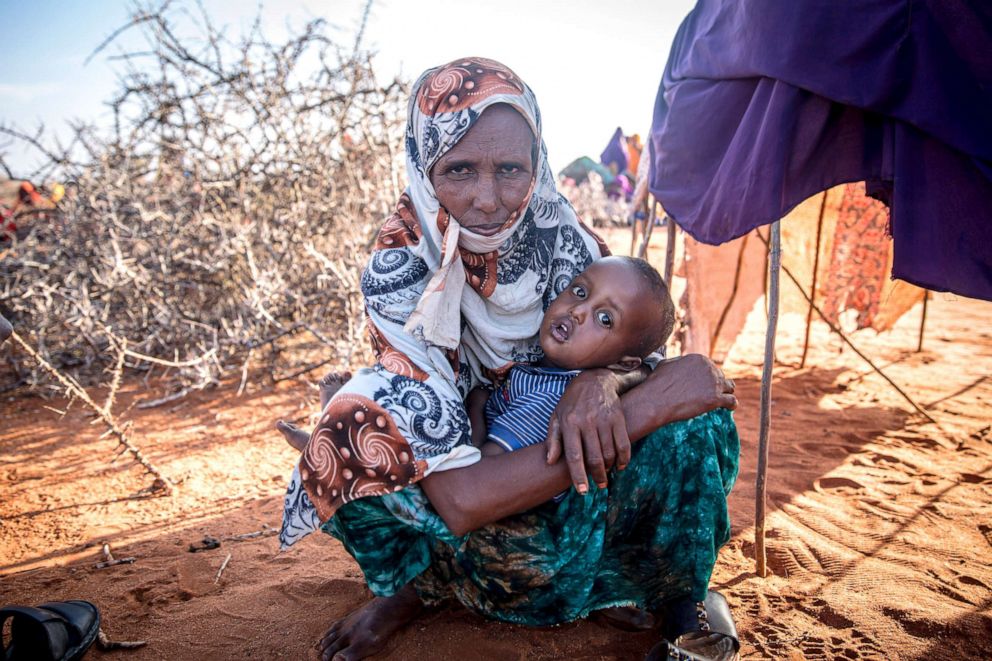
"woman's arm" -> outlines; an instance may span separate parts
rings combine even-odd
[[[572,483],[572,448],[566,441],[576,437],[563,435],[567,462],[548,463],[546,444],[540,444],[497,456],[485,456],[478,462],[468,467],[432,473],[420,482],[430,501],[452,532],[461,535],[510,515],[525,511],[551,498]],[[695,354],[661,363],[643,383],[618,398],[630,437],[640,439],[659,427],[674,421],[688,419],[717,408],[736,408],[732,385],[707,358]],[[603,413],[581,401],[578,410],[586,409],[593,424]],[[582,445],[578,449],[578,465],[584,471]]]
[[[551,499],[570,485],[570,478],[567,466],[563,463],[549,465],[545,460],[545,447],[542,443],[515,451],[494,455],[485,455],[476,463],[467,467],[431,473],[419,483],[433,506],[450,530],[457,535],[462,535],[516,513],[523,512]]]

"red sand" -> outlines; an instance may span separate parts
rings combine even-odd
[[[742,637],[742,658],[835,659],[992,658],[992,352],[992,304],[937,293],[929,306],[924,352],[916,353],[919,306],[887,334],[858,333],[854,340],[941,423],[942,430],[913,414],[899,395],[821,325],[815,325],[809,367],[797,370],[803,321],[787,317],[781,324],[773,400],[768,502],[768,557],[772,575],[762,580],[754,574],[754,486],[763,314],[757,311],[724,368],[737,381],[741,404],[737,417],[743,442],[741,475],[731,497],[733,539],[721,552],[713,583],[728,596]],[[316,405],[316,389],[303,380],[278,387],[251,387],[239,398],[234,385],[151,410],[131,409],[136,440],[151,461],[179,483],[179,494],[171,498],[129,499],[151,481],[127,458],[113,460],[114,440],[98,438],[103,431],[76,403],[63,418],[55,411],[64,401],[6,396],[0,406],[0,603],[30,604],[56,599],[87,598],[100,606],[109,638],[149,641],[142,650],[91,653],[91,658],[164,659],[303,658],[329,623],[369,598],[357,566],[334,539],[316,534],[282,555],[273,536],[237,541],[223,538],[279,525],[283,487],[295,454],[271,428],[275,418],[296,415],[301,422]],[[653,634],[629,634],[592,621],[539,630],[491,622],[454,607],[428,614],[403,631],[383,659],[638,659],[654,644]],[[95,570],[104,541],[117,557],[135,556],[136,563]],[[120,398],[122,406],[156,395],[132,381]],[[193,554],[186,548],[208,534],[223,540],[220,549]],[[615,248],[625,250],[629,238],[618,231]],[[218,582],[214,577],[228,553],[232,558]]]

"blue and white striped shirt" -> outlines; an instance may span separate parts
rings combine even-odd
[[[489,396],[485,409],[488,440],[495,442],[508,452],[539,443],[545,440],[551,415],[570,381],[578,374],[580,370],[565,370],[557,368],[526,365],[518,365],[511,368],[507,380]]]

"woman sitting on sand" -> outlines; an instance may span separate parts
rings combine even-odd
[[[615,607],[634,606],[662,614],[663,640],[648,656],[662,658],[678,646],[706,656],[679,658],[733,658],[738,647],[725,601],[707,589],[718,548],[730,538],[726,496],[736,474],[738,441],[730,416],[702,416],[713,409],[734,407],[733,385],[705,357],[689,356],[661,364],[641,384],[624,393],[624,378],[608,369],[585,370],[571,381],[553,415],[548,443],[487,457],[473,444],[464,399],[474,387],[501,381],[513,364],[540,360],[539,330],[543,312],[577,273],[607,252],[603,242],[579,222],[567,200],[558,195],[541,136],[540,114],[532,91],[505,65],[470,57],[425,72],[413,88],[405,137],[409,187],[381,232],[361,282],[377,364],[356,374],[329,401],[306,447],[287,494],[281,542],[287,546],[319,527],[338,538],[359,563],[375,599],[332,625],[320,643],[322,659],[358,659],[374,654],[425,605],[453,598],[486,617],[534,626],[562,623]],[[550,499],[573,484],[561,503]]]

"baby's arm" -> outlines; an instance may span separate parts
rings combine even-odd
[[[480,448],[481,452],[484,456],[489,456],[505,452],[498,444],[491,442],[486,442],[487,436],[487,429],[485,417],[485,405],[492,391],[481,387],[472,390],[466,399],[466,406],[471,426],[473,445]]]

